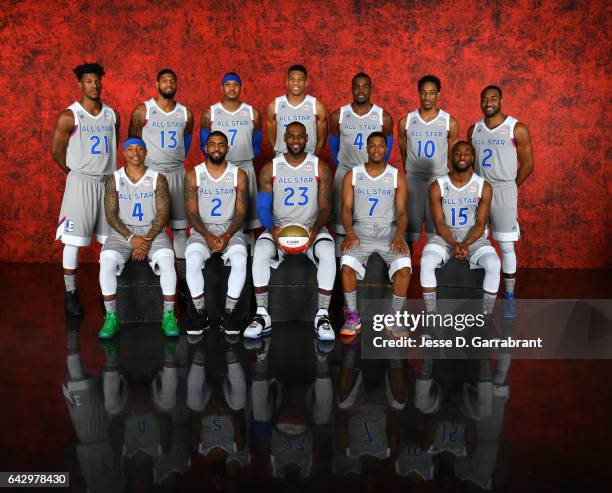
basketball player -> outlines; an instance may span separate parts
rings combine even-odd
[[[221,131],[227,136],[229,143],[226,159],[247,174],[249,187],[248,194],[248,208],[245,226],[246,232],[262,226],[257,216],[257,181],[252,159],[261,152],[262,138],[262,127],[261,116],[258,110],[246,103],[242,102],[240,98],[242,86],[242,82],[238,74],[230,72],[225,74],[221,82],[223,100],[213,105],[203,113],[200,134],[200,144],[202,152],[207,156],[207,138],[211,131]]]
[[[105,339],[114,337],[119,330],[119,322],[116,312],[116,302],[117,276],[122,272],[125,262],[131,257],[135,262],[147,258],[155,274],[160,276],[160,283],[163,294],[163,308],[162,329],[166,336],[179,336],[179,329],[174,312],[176,281],[176,273],[174,267],[174,253],[169,239],[164,230],[167,224],[170,211],[170,200],[168,183],[164,175],[145,166],[146,144],[140,138],[129,138],[122,144],[126,162],[125,166],[108,177],[106,182],[104,204],[108,223],[113,230],[109,236],[100,254],[100,273],[99,277],[106,313],[104,323],[98,336]]]
[[[512,117],[502,113],[502,90],[496,86],[487,86],[481,93],[481,108],[485,117],[468,129],[468,138],[474,146],[476,151],[475,170],[493,186],[493,199],[491,207],[490,220],[493,231],[493,239],[497,240],[502,254],[502,266],[505,288],[504,301],[504,315],[510,317],[514,316],[514,292],[517,262],[514,244],[520,237],[518,218],[517,190],[534,170],[530,133],[527,127]],[[517,160],[520,164],[517,170]]]
[[[332,180],[329,167],[314,155],[305,151],[309,137],[305,125],[300,122],[293,122],[286,127],[284,138],[288,151],[262,166],[259,176],[258,213],[262,223],[268,230],[258,237],[255,247],[253,261],[253,280],[256,295],[257,309],[255,317],[244,333],[245,338],[258,338],[271,331],[271,319],[268,313],[268,285],[270,277],[270,268],[277,268],[284,259],[284,252],[278,245],[278,234],[282,226],[292,223],[300,223],[310,228],[310,236],[305,254],[318,268],[317,276],[319,291],[318,310],[314,320],[315,334],[321,340],[334,340],[335,336],[329,318],[328,310],[336,272],[334,240],[324,226],[329,222]]]
[[[452,173],[438,178],[429,187],[429,203],[433,222],[437,233],[427,244],[422,253],[420,278],[426,310],[430,312],[436,311],[436,280],[435,269],[442,266],[453,256],[460,260],[468,259],[471,268],[485,268],[485,275],[483,285],[483,313],[492,314],[499,284],[500,268],[500,260],[487,238],[486,226],[488,221],[493,191],[491,186],[473,171],[474,157],[475,152],[471,144],[465,141],[459,141],[452,147],[451,154]]]
[[[361,323],[357,308],[357,278],[363,279],[365,275],[365,267],[370,256],[376,252],[389,266],[388,274],[393,283],[393,294],[392,309],[394,313],[402,309],[405,301],[411,273],[411,261],[409,251],[404,239],[408,219],[407,206],[407,184],[402,178],[398,179],[398,170],[386,163],[385,158],[387,154],[387,136],[382,132],[372,132],[367,139],[367,162],[348,171],[343,181],[342,196],[342,220],[346,236],[341,247],[342,255],[340,262],[345,301],[345,322],[340,332],[342,336],[354,336],[361,330]]]
[[[342,197],[343,179],[347,172],[354,167],[362,164],[368,160],[367,145],[367,138],[373,132],[383,132],[387,140],[387,153],[384,158],[386,163],[393,147],[393,121],[390,114],[377,105],[373,104],[370,99],[372,88],[371,78],[361,71],[352,78],[352,89],[353,101],[333,112],[329,117],[330,147],[334,161],[338,167],[334,177],[332,224],[337,233],[344,234],[341,215],[342,206],[341,201]]]
[[[226,334],[235,335],[241,333],[229,323],[246,279],[247,257],[246,241],[242,232],[242,227],[247,213],[248,199],[248,182],[247,173],[225,160],[228,153],[228,138],[222,131],[213,131],[208,135],[206,147],[209,162],[200,164],[188,172],[185,178],[185,200],[187,213],[192,229],[187,243],[186,258],[186,267],[187,281],[197,315],[188,329],[188,335],[199,335],[209,327],[205,305],[203,269],[207,260],[215,253],[220,253],[226,265],[231,265],[226,298],[223,328]]]
[[[158,92],[157,96],[137,105],[132,112],[128,136],[142,138],[147,146],[146,164],[150,169],[162,173],[168,182],[171,204],[169,223],[173,233],[173,245],[176,255],[179,277],[184,283],[185,273],[185,257],[187,218],[185,209],[183,185],[185,176],[184,161],[191,145],[194,122],[193,113],[175,100],[177,88],[177,76],[171,69],[165,68],[158,73],[156,85]]]
[[[319,156],[327,137],[327,111],[325,106],[313,96],[305,94],[308,85],[306,68],[301,65],[293,65],[288,69],[287,88],[287,93],[276,98],[268,106],[266,112],[267,136],[277,156],[288,151],[284,138],[285,128],[292,122],[301,122],[306,128],[308,139],[306,146],[306,152]]]
[[[103,67],[96,63],[85,63],[74,68],[81,92],[81,99],[71,105],[60,114],[53,133],[51,153],[55,162],[67,176],[66,183],[56,235],[64,243],[63,258],[65,289],[65,311],[70,316],[81,316],[83,312],[78,293],[76,279],[79,248],[90,245],[92,234],[96,234],[97,241],[103,244],[110,231],[103,210],[104,181],[107,176],[112,174],[116,168],[116,153],[120,122],[118,113],[101,101]]]
[[[414,243],[420,239],[422,226],[424,222],[427,238],[431,238],[435,232],[429,208],[428,193],[429,186],[433,180],[448,173],[448,151],[458,139],[459,131],[458,122],[444,110],[438,108],[438,99],[441,88],[440,80],[436,76],[426,75],[418,81],[420,106],[398,122],[398,138],[400,154],[404,162],[409,191],[408,198],[408,210],[409,214],[407,236],[411,249]]]

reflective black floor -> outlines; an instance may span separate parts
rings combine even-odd
[[[601,491],[608,490],[612,364],[608,361],[512,361],[509,354],[500,353],[490,360],[472,361],[431,360],[379,361],[361,359],[359,340],[322,343],[314,340],[310,323],[274,324],[271,337],[248,344],[241,339],[229,340],[213,328],[200,342],[164,338],[157,324],[125,325],[116,340],[102,344],[96,337],[102,314],[98,293],[96,266],[84,266],[81,273],[82,298],[86,313],[83,320],[65,320],[63,313],[62,281],[58,266],[0,264],[0,275],[5,281],[1,299],[3,354],[0,360],[3,434],[0,443],[3,471],[70,471],[72,491],[116,492],[125,491],[504,491]],[[522,297],[610,298],[609,271],[527,271],[520,274]]]

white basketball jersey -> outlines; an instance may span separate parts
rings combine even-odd
[[[302,123],[306,128],[308,139],[306,146],[305,151],[310,153],[314,153],[317,141],[316,123],[317,119],[316,108],[316,98],[308,94],[303,101],[295,107],[288,102],[286,95],[275,98],[275,111],[277,127],[277,135],[274,149],[276,153],[281,153],[288,152],[284,140],[284,135],[287,125],[296,121]]]
[[[185,155],[184,132],[188,117],[187,108],[178,102],[172,111],[166,112],[160,109],[153,98],[144,103],[146,108],[146,120],[142,130],[142,138],[147,146],[147,154],[145,158],[145,163],[154,169],[165,172],[169,170],[182,167]]]
[[[112,108],[103,103],[99,114],[94,116],[87,112],[79,102],[75,102],[68,107],[74,114],[74,126],[69,137],[66,154],[66,164],[68,168],[82,174],[99,176],[112,174],[116,168],[116,155],[117,147],[115,131],[116,119],[115,113]]]
[[[225,230],[229,226],[235,214],[235,206],[238,175],[238,168],[232,164],[227,162],[225,171],[220,177],[213,179],[209,173],[206,163],[202,163],[195,167],[197,191],[199,214],[206,227],[213,224],[218,225],[226,225]]]
[[[353,218],[355,223],[370,223],[390,225],[396,221],[395,193],[397,188],[398,173],[397,169],[387,164],[385,170],[379,175],[373,178],[368,173],[365,165],[356,166],[352,171],[353,198]]]
[[[474,168],[476,172],[490,182],[516,181],[518,157],[514,137],[514,129],[518,121],[509,115],[502,123],[493,129],[489,129],[482,119],[475,124],[472,134],[472,143],[476,151],[476,158]]]
[[[235,112],[230,112],[223,107],[222,103],[217,103],[210,107],[210,111],[211,131],[220,131],[224,133],[228,139],[229,150],[226,156],[227,160],[233,162],[247,161],[252,160],[254,156],[252,139],[254,127],[254,115],[253,108],[244,102]]]
[[[119,217],[126,226],[150,226],[157,215],[155,199],[155,193],[158,175],[157,171],[147,168],[143,176],[134,184],[127,175],[124,167],[114,172],[116,190],[118,194],[119,212]]]
[[[371,108],[369,112],[361,116],[357,115],[352,109],[351,104],[343,106],[340,110],[339,126],[340,132],[340,143],[338,157],[338,161],[340,164],[353,166],[360,165],[368,161],[367,148],[367,139],[370,134],[376,131],[382,131],[383,125],[383,109],[374,104]]]
[[[407,174],[425,180],[430,180],[448,173],[448,134],[450,127],[450,114],[440,109],[436,118],[428,122],[423,121],[418,110],[413,111],[408,114],[406,122],[407,152],[405,167]]]

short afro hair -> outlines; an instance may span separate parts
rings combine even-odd
[[[307,76],[307,70],[303,65],[297,64],[293,64],[295,65],[290,66],[287,72],[287,74],[288,74],[293,71],[298,71],[303,73],[306,78]]]
[[[436,87],[438,92],[440,92],[441,88],[441,82],[439,78],[434,75],[425,75],[425,76],[418,80],[418,90],[420,91],[422,87],[425,83],[433,83]]]
[[[105,75],[105,72],[103,66],[97,63],[86,62],[75,67],[73,71],[79,82],[85,74],[91,73],[99,75],[101,77]]]
[[[169,68],[165,68],[158,72],[156,80],[157,80],[158,83],[162,76],[168,74],[172,75],[175,79],[176,80],[178,79],[176,74],[173,70]]]
[[[503,97],[502,90],[501,88],[495,85],[488,85],[481,91],[480,96],[482,98],[485,92],[489,90],[496,90],[499,94],[500,98],[502,98]]]

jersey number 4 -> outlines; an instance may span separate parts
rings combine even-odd
[[[142,204],[138,202],[134,204],[134,205],[132,213],[132,217],[137,217],[139,222],[143,221],[144,214],[142,211]]]
[[[357,133],[354,140],[353,145],[354,145],[360,150],[362,150],[364,142],[363,141],[363,133]]]
[[[291,187],[286,187],[283,191],[287,194],[284,201],[284,205],[289,206],[296,206],[294,205],[303,206],[308,203],[308,197],[307,193],[308,191],[308,187],[299,187],[299,191],[301,192],[299,196],[302,200],[298,201],[297,203],[291,200],[295,194],[295,189]]]

